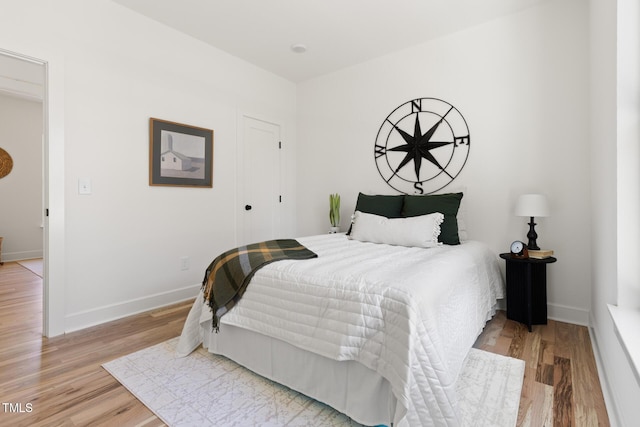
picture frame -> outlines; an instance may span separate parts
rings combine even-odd
[[[150,142],[149,165],[149,186],[213,187],[213,159],[214,137],[213,130],[150,117],[149,126]]]

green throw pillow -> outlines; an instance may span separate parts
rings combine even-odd
[[[402,195],[366,195],[362,193],[359,193],[356,205],[356,211],[382,216],[389,218],[398,218],[402,217],[402,211],[404,196]]]
[[[367,195],[359,192],[355,210],[366,213],[382,216],[389,218],[401,218],[404,196],[402,195]],[[351,231],[351,225],[350,227],[346,235],[350,235]]]
[[[445,244],[452,245],[456,245],[460,243],[458,232],[457,214],[458,212],[463,193],[449,193],[447,194],[430,195],[418,196],[408,195],[404,197],[404,202],[402,212],[402,217],[411,217],[439,212],[444,214],[444,221],[441,225],[441,232],[438,240]]]

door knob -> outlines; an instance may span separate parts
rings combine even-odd
[[[252,209],[252,206],[247,204],[246,206],[245,204],[245,210],[249,211],[250,210]]]

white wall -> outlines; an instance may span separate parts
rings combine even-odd
[[[608,411],[613,425],[635,425],[640,417],[640,387],[614,331],[614,326],[607,308],[607,304],[632,304],[633,299],[618,292],[619,286],[633,275],[633,266],[637,267],[637,249],[632,247],[631,252],[619,251],[637,232],[637,221],[629,222],[624,209],[634,210],[638,200],[638,194],[624,191],[631,183],[619,183],[619,169],[628,163],[618,164],[626,150],[633,152],[633,147],[620,142],[623,135],[618,132],[618,105],[617,93],[619,72],[618,68],[628,55],[637,56],[638,52],[627,50],[618,51],[618,14],[617,5],[623,3],[606,0],[590,0],[590,84],[591,102],[590,125],[592,238],[591,255],[592,286],[591,323],[604,378],[603,386],[606,392]],[[625,271],[626,279],[621,281],[619,275],[619,265]],[[633,168],[637,172],[637,156]],[[636,118],[640,114],[636,107]]]
[[[369,193],[394,194],[377,173],[373,153],[376,134],[385,117],[397,106],[413,98],[432,97],[443,99],[458,108],[467,121],[471,135],[471,150],[467,164],[455,181],[443,191],[466,187],[465,199],[470,238],[487,242],[496,253],[505,252],[513,240],[526,238],[528,218],[514,217],[513,206],[518,194],[537,191],[548,195],[552,217],[537,219],[540,247],[554,249],[559,261],[548,267],[549,317],[587,325],[590,302],[590,246],[588,118],[588,5],[579,0],[544,2],[536,7],[338,72],[300,84],[298,98],[298,206],[299,230],[302,235],[326,232],[328,225],[328,193],[339,192],[343,196],[342,227],[346,228],[359,191]]]
[[[13,168],[10,174],[0,180],[0,235],[4,238],[2,246],[2,261],[11,261],[42,257],[43,251],[43,236],[42,229],[43,219],[42,200],[43,196],[42,169],[42,134],[43,112],[41,102],[4,94],[0,91],[0,147],[9,153],[13,161]]]
[[[17,51],[35,51],[64,60],[65,252],[64,329],[71,330],[195,295],[205,267],[220,252],[236,245],[237,119],[241,113],[254,114],[283,125],[283,141],[289,141],[289,157],[295,152],[295,85],[106,0],[91,1],[67,0],[58,2],[13,2],[4,9],[0,21],[0,48]],[[214,185],[213,189],[149,187],[148,182],[148,120],[153,117],[214,129]],[[87,196],[77,195],[78,178],[91,178],[93,193]],[[291,208],[285,212],[285,234],[292,234],[295,222]],[[190,270],[180,271],[181,256],[190,256]],[[284,176],[293,177],[294,162],[289,160]],[[294,184],[288,184],[284,197],[294,192]]]
[[[618,0],[617,47],[617,115],[618,175],[617,179],[618,195],[618,229],[625,231],[618,234],[618,250],[621,255],[618,260],[618,303],[623,306],[640,310],[640,249],[638,245],[640,238],[640,224],[638,220],[640,215],[640,141],[640,4],[637,0]]]

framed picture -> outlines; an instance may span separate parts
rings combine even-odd
[[[176,186],[199,187],[212,187],[213,167],[213,130],[152,118],[150,118],[150,179],[149,184],[153,186]]]

